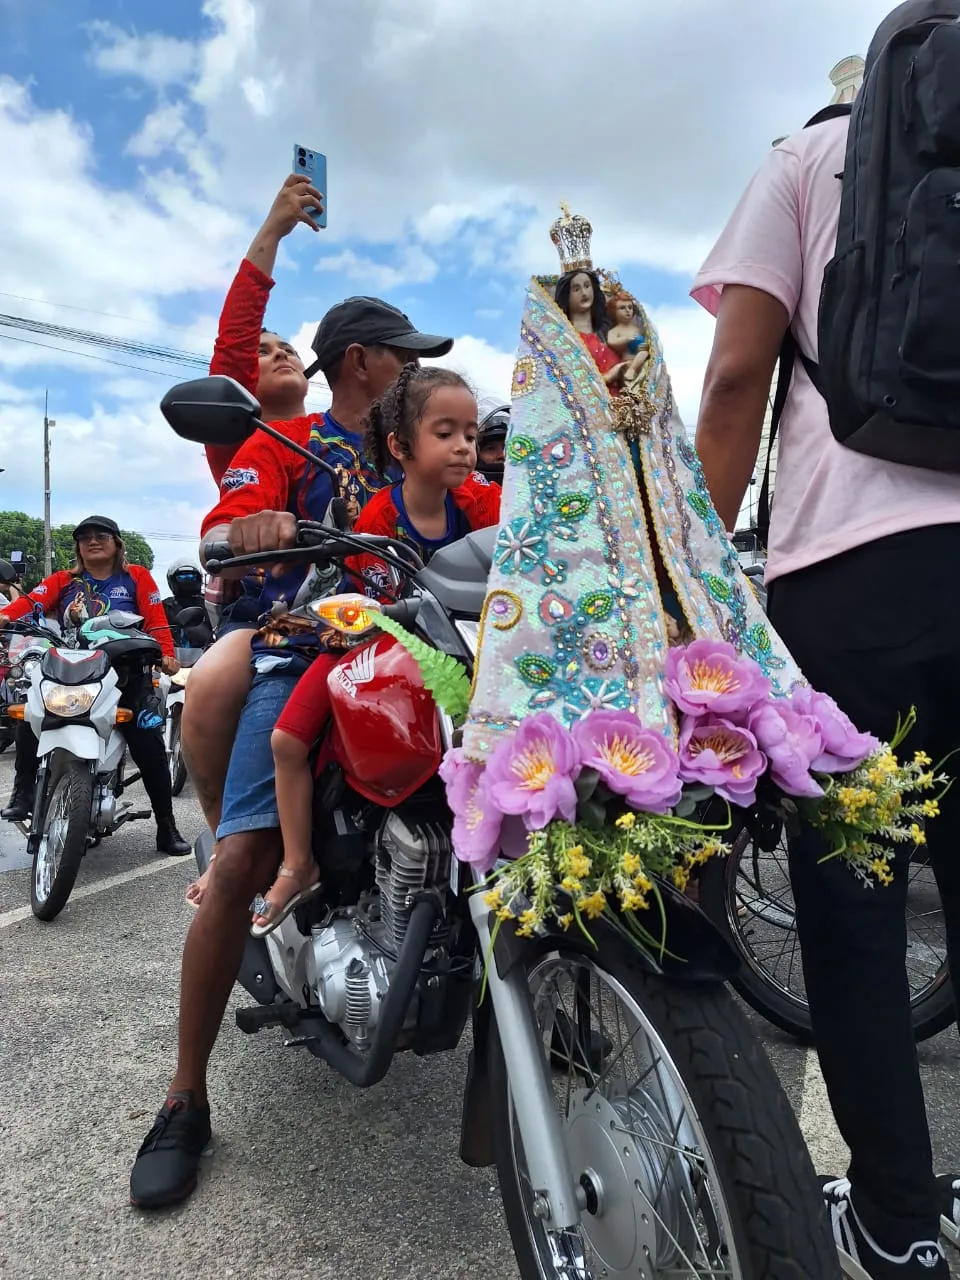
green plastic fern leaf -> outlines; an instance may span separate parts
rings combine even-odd
[[[419,666],[425,687],[431,693],[438,708],[457,722],[465,716],[469,706],[470,696],[470,682],[462,665],[454,657],[440,652],[409,632],[393,619],[380,614],[377,620],[378,627],[391,636],[409,652]]]

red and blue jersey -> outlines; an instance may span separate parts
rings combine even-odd
[[[387,536],[410,545],[425,564],[441,548],[464,537],[468,532],[499,524],[501,488],[476,472],[461,486],[448,492],[446,497],[447,529],[439,539],[426,538],[412,523],[404,505],[402,487],[399,483],[380,490],[364,508],[354,528],[354,532]],[[348,577],[342,585],[342,590],[361,590],[376,598],[390,589],[390,573],[383,561],[373,554],[350,558],[347,562]]]

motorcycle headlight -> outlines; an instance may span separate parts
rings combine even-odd
[[[100,689],[100,684],[85,684],[76,686],[46,683],[40,686],[44,705],[48,712],[63,717],[73,717],[82,715],[90,710]]]
[[[379,609],[375,602],[367,597],[356,594],[342,594],[312,602],[308,607],[323,623],[345,634],[359,636],[376,627]]]

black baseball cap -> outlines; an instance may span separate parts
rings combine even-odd
[[[397,347],[427,357],[435,357],[447,354],[453,346],[453,339],[418,332],[404,312],[379,299],[356,295],[331,308],[320,322],[311,346],[317,358],[304,372],[309,379],[319,370],[328,369],[339,360],[350,346],[356,344],[367,347],[380,345]]]
[[[116,522],[109,518],[97,515],[92,515],[79,523],[73,531],[73,537],[75,541],[82,531],[95,529],[109,533],[118,538],[121,537],[121,531]]]

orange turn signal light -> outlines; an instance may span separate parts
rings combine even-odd
[[[134,718],[133,712],[130,709],[118,707],[115,714],[115,723],[120,724],[130,723]]]
[[[14,704],[7,707],[7,713],[10,719],[15,720],[23,721],[25,717],[26,704]]]

